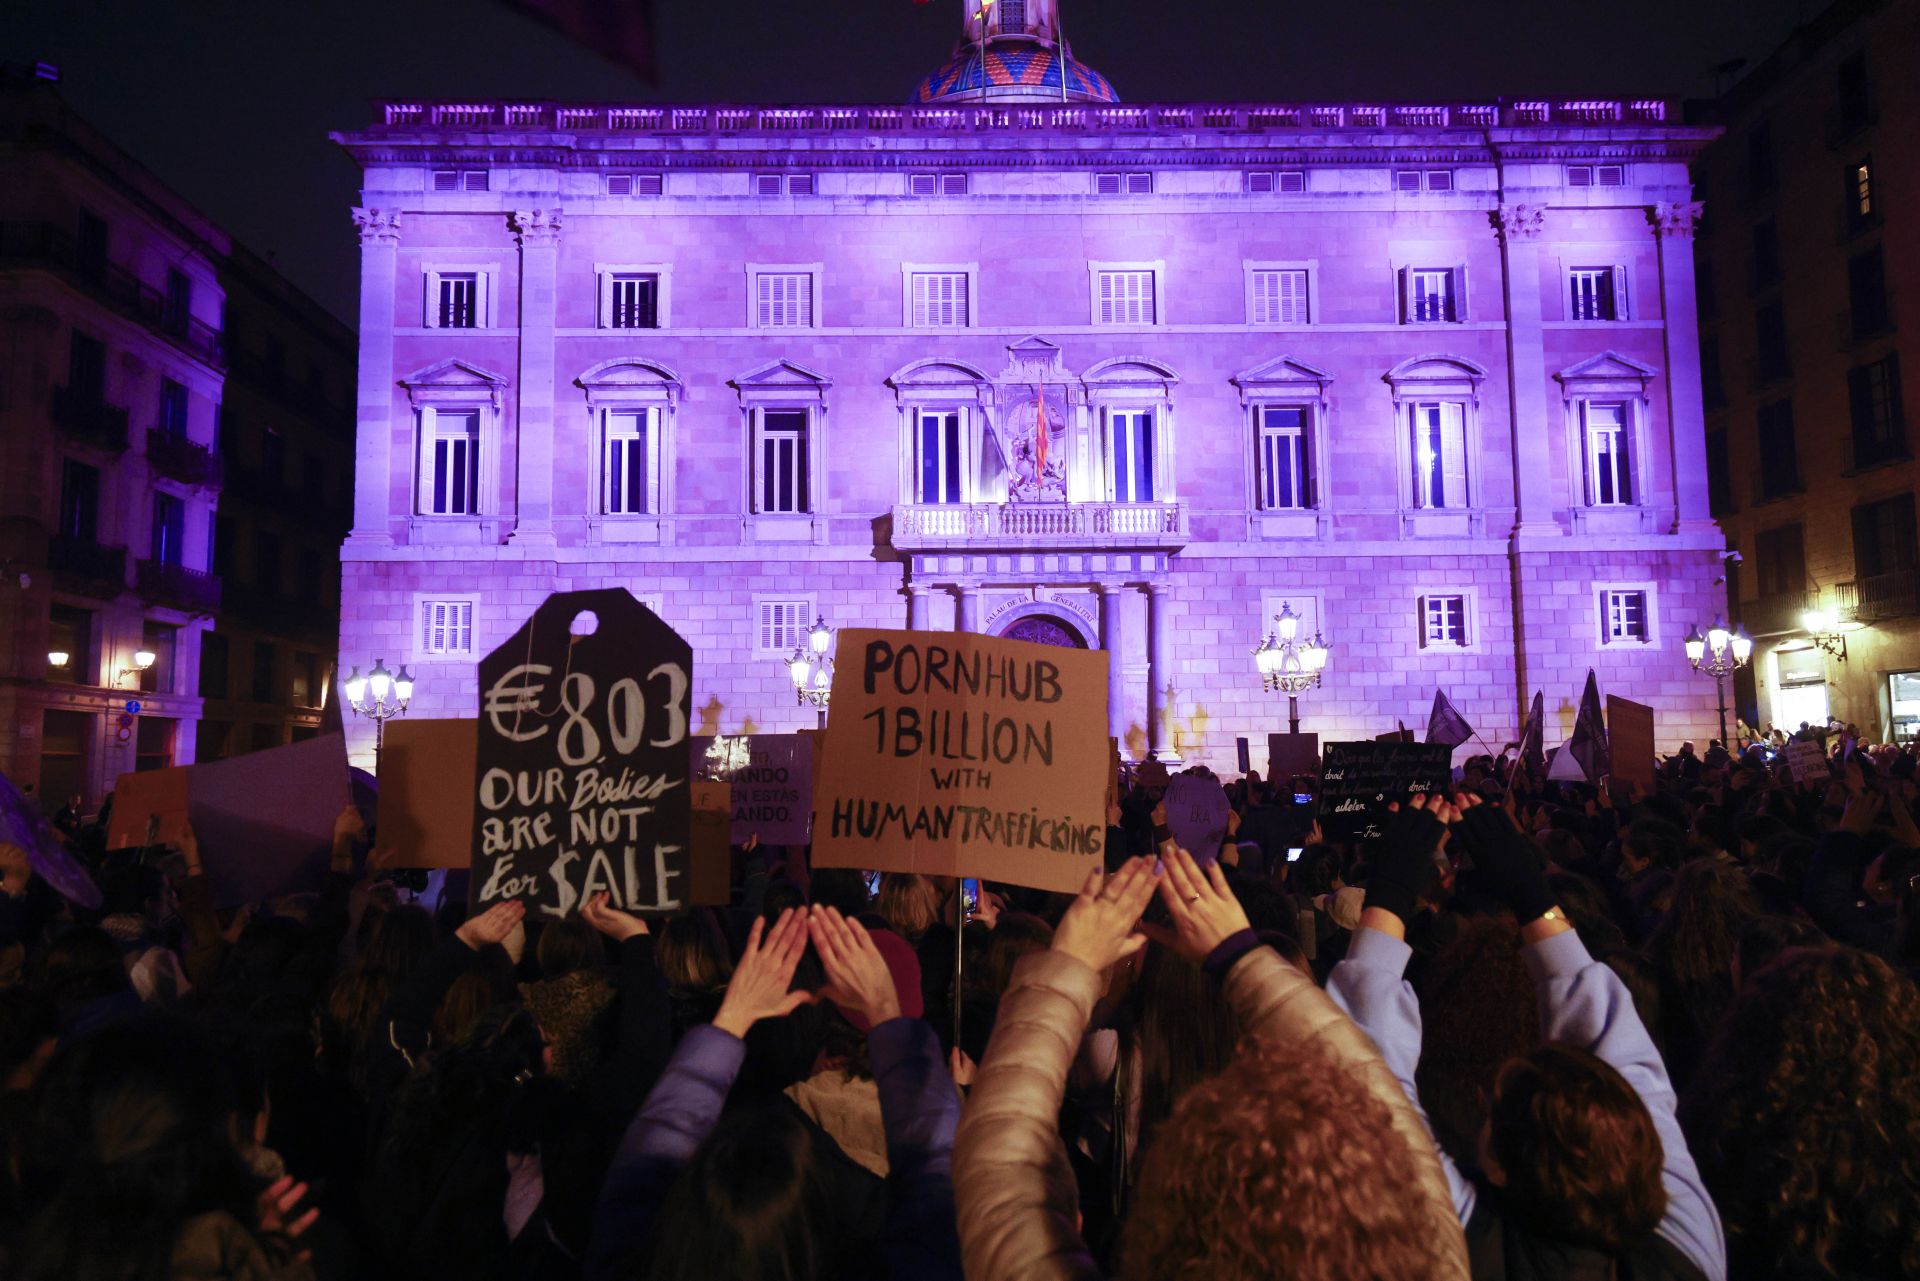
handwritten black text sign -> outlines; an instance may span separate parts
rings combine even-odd
[[[1322,768],[1318,815],[1323,832],[1335,841],[1371,841],[1383,832],[1389,803],[1405,804],[1412,794],[1447,789],[1451,784],[1451,749],[1441,744],[1382,741],[1328,743]]]
[[[975,635],[847,629],[838,638],[830,717],[816,776],[813,829],[815,865],[970,876],[1059,891],[1076,891],[1104,856],[1109,745],[1106,730],[1106,654]]]
[[[692,650],[673,630],[621,587],[551,595],[522,628],[479,663],[480,715],[475,781],[472,899],[475,906],[517,897],[542,916],[565,917],[593,894],[605,890],[614,905],[632,911],[672,911],[688,901],[690,820],[688,726]]]

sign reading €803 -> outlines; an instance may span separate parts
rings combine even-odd
[[[690,901],[690,753],[687,741],[692,656],[689,644],[623,588],[552,594],[514,636],[479,662],[481,707],[476,758],[471,902],[475,909],[504,899],[523,899],[531,911],[558,919],[577,909],[589,896],[605,890],[614,906],[633,912],[669,912]]]

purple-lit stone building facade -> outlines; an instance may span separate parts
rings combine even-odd
[[[1250,653],[1287,602],[1333,650],[1324,685],[1302,697],[1304,727],[1336,739],[1420,724],[1439,685],[1496,747],[1515,732],[1524,700],[1544,688],[1563,735],[1589,666],[1607,690],[1653,704],[1664,742],[1711,732],[1714,686],[1688,669],[1680,640],[1723,608],[1722,537],[1708,513],[1695,312],[1689,162],[1713,131],[1683,126],[1660,101],[1401,105],[1156,105],[1008,101],[991,94],[893,108],[389,104],[375,125],[339,138],[363,168],[357,497],[345,559],[341,663],[412,665],[415,716],[476,715],[475,657],[501,642],[551,590],[626,585],[692,641],[705,731],[810,726],[781,662],[811,622],[1035,635],[1112,652],[1111,729],[1133,758],[1151,752],[1233,768],[1235,738],[1284,729],[1284,703],[1263,692]],[[371,756],[371,726],[349,724],[358,757]]]

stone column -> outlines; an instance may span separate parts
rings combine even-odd
[[[1172,680],[1169,628],[1168,585],[1152,582],[1148,587],[1149,671],[1149,694],[1147,712],[1148,754],[1155,759],[1174,760],[1170,719],[1169,690]]]
[[[908,630],[923,631],[928,629],[928,589],[920,585],[909,585],[907,589],[908,597]]]
[[[1661,202],[1647,211],[1658,245],[1668,419],[1676,509],[1676,532],[1712,532],[1701,379],[1693,244],[1696,225],[1704,208],[1701,202]]]
[[[977,587],[965,586],[960,588],[955,631],[961,632],[977,632],[979,628],[979,593]]]
[[[1516,509],[1516,536],[1554,536],[1562,533],[1553,515],[1553,442],[1562,437],[1550,429],[1544,347],[1539,244],[1545,212],[1541,205],[1503,205],[1491,216],[1502,242],[1512,446],[1513,496]],[[1483,504],[1489,495],[1483,482],[1480,489]]]
[[[557,256],[561,210],[516,211],[509,217],[520,246],[519,345],[515,527],[509,541],[538,551],[554,548],[553,493],[556,295]]]
[[[354,208],[351,212],[361,240],[361,258],[353,528],[347,542],[362,546],[391,546],[392,438],[392,409],[395,375],[393,364],[399,212],[392,209]]]
[[[1108,655],[1108,715],[1110,736],[1123,740],[1125,736],[1125,687],[1121,641],[1122,635],[1122,611],[1125,589],[1118,584],[1100,583],[1098,587],[1101,643]]]

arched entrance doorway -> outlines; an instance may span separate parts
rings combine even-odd
[[[1003,622],[997,634],[1004,638],[1067,648],[1090,649],[1088,639],[1076,624],[1054,612],[1037,610],[1023,613]]]

